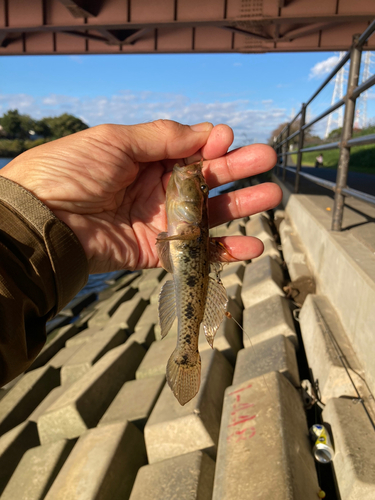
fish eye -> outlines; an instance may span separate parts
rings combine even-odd
[[[205,194],[208,193],[208,186],[205,184],[201,184],[200,189],[201,187],[201,191]]]

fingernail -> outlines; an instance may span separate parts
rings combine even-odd
[[[211,128],[214,126],[209,122],[203,122],[201,123],[192,125],[190,128],[194,131],[197,132],[205,132],[211,130]]]

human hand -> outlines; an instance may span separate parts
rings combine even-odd
[[[266,145],[251,145],[226,153],[233,140],[233,131],[226,125],[213,126],[206,123],[191,127],[167,120],[160,120],[155,122],[133,126],[111,125],[101,125],[29,150],[16,158],[1,170],[1,175],[23,186],[49,207],[54,214],[71,228],[81,243],[88,259],[90,273],[106,272],[121,269],[131,269],[150,268],[160,266],[155,244],[157,235],[166,229],[165,191],[174,163],[183,161],[187,164],[204,158],[203,174],[210,188],[269,170],[276,162],[275,151]],[[281,192],[277,184],[265,183],[218,196],[209,200],[210,227],[214,227],[227,221],[270,209],[281,201]],[[239,260],[251,259],[261,254],[264,245],[257,238],[232,236],[224,238],[225,245],[231,254]]]

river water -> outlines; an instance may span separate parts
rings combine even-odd
[[[11,158],[0,158],[0,170],[3,167],[13,159]]]

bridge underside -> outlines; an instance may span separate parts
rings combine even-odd
[[[233,52],[251,53],[347,50],[351,43],[353,34],[363,32],[375,16],[375,6],[368,0],[139,0],[0,0],[0,55],[46,54],[151,53],[189,53],[212,52],[228,53]],[[375,50],[375,36],[364,49]]]

